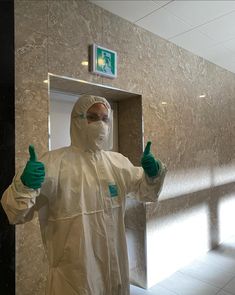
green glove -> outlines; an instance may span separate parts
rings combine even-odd
[[[150,177],[156,177],[159,173],[160,169],[160,165],[158,161],[156,160],[155,159],[153,155],[150,151],[151,141],[148,141],[144,151],[143,155],[141,159],[141,163],[144,170],[146,174]]]
[[[45,176],[45,168],[43,163],[42,162],[38,162],[37,159],[36,153],[32,144],[31,146],[30,144],[29,149],[30,158],[26,165],[22,174],[20,178],[23,184],[28,187],[33,189],[37,189],[40,188],[44,180]]]

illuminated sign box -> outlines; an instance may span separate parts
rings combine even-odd
[[[117,54],[116,52],[106,48],[99,46],[93,43],[90,47],[90,61],[89,65],[90,67],[90,71],[95,74],[112,78],[116,78],[117,76]]]

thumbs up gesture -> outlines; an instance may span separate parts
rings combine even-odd
[[[151,141],[148,141],[144,151],[143,155],[141,159],[141,164],[146,174],[150,177],[155,177],[159,174],[160,170],[160,165],[159,163],[154,157],[150,150],[151,146]]]
[[[45,176],[45,168],[43,163],[37,161],[37,157],[36,153],[34,149],[34,146],[30,145],[29,147],[29,151],[30,157],[22,174],[20,178],[21,178],[22,183],[26,186],[33,189],[37,189],[40,188],[44,180]]]

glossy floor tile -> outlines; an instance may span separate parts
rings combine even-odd
[[[235,294],[235,276],[223,289],[227,292],[232,293],[230,294]]]
[[[168,278],[147,290],[145,290],[131,285],[131,295],[235,295],[235,235],[222,244],[216,249],[198,258],[189,265],[179,270]]]
[[[203,295],[201,294],[208,295],[215,295],[219,290],[219,288],[204,282],[191,276],[177,272],[173,275],[159,284],[161,286],[170,290],[176,293],[176,294],[185,295]]]
[[[162,287],[157,285],[157,286],[154,287],[148,290],[146,290],[133,286],[130,287],[131,291],[131,295],[152,295],[156,294],[165,295],[173,295],[177,294],[173,292]]]
[[[221,290],[220,292],[215,295],[230,295],[232,294],[225,291]]]
[[[226,267],[222,267],[217,265],[213,265],[213,268],[210,263],[198,261],[194,261],[192,264],[180,270],[181,273],[184,274],[188,275],[207,283],[214,286],[218,288],[223,288],[227,283],[231,281],[231,280],[235,275],[233,272],[227,271]]]

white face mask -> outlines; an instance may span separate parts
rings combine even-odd
[[[96,121],[98,122],[95,122],[87,124],[86,128],[87,134],[87,147],[93,150],[100,150],[104,148],[104,147],[107,143],[109,131],[109,127],[106,122],[100,121]]]

